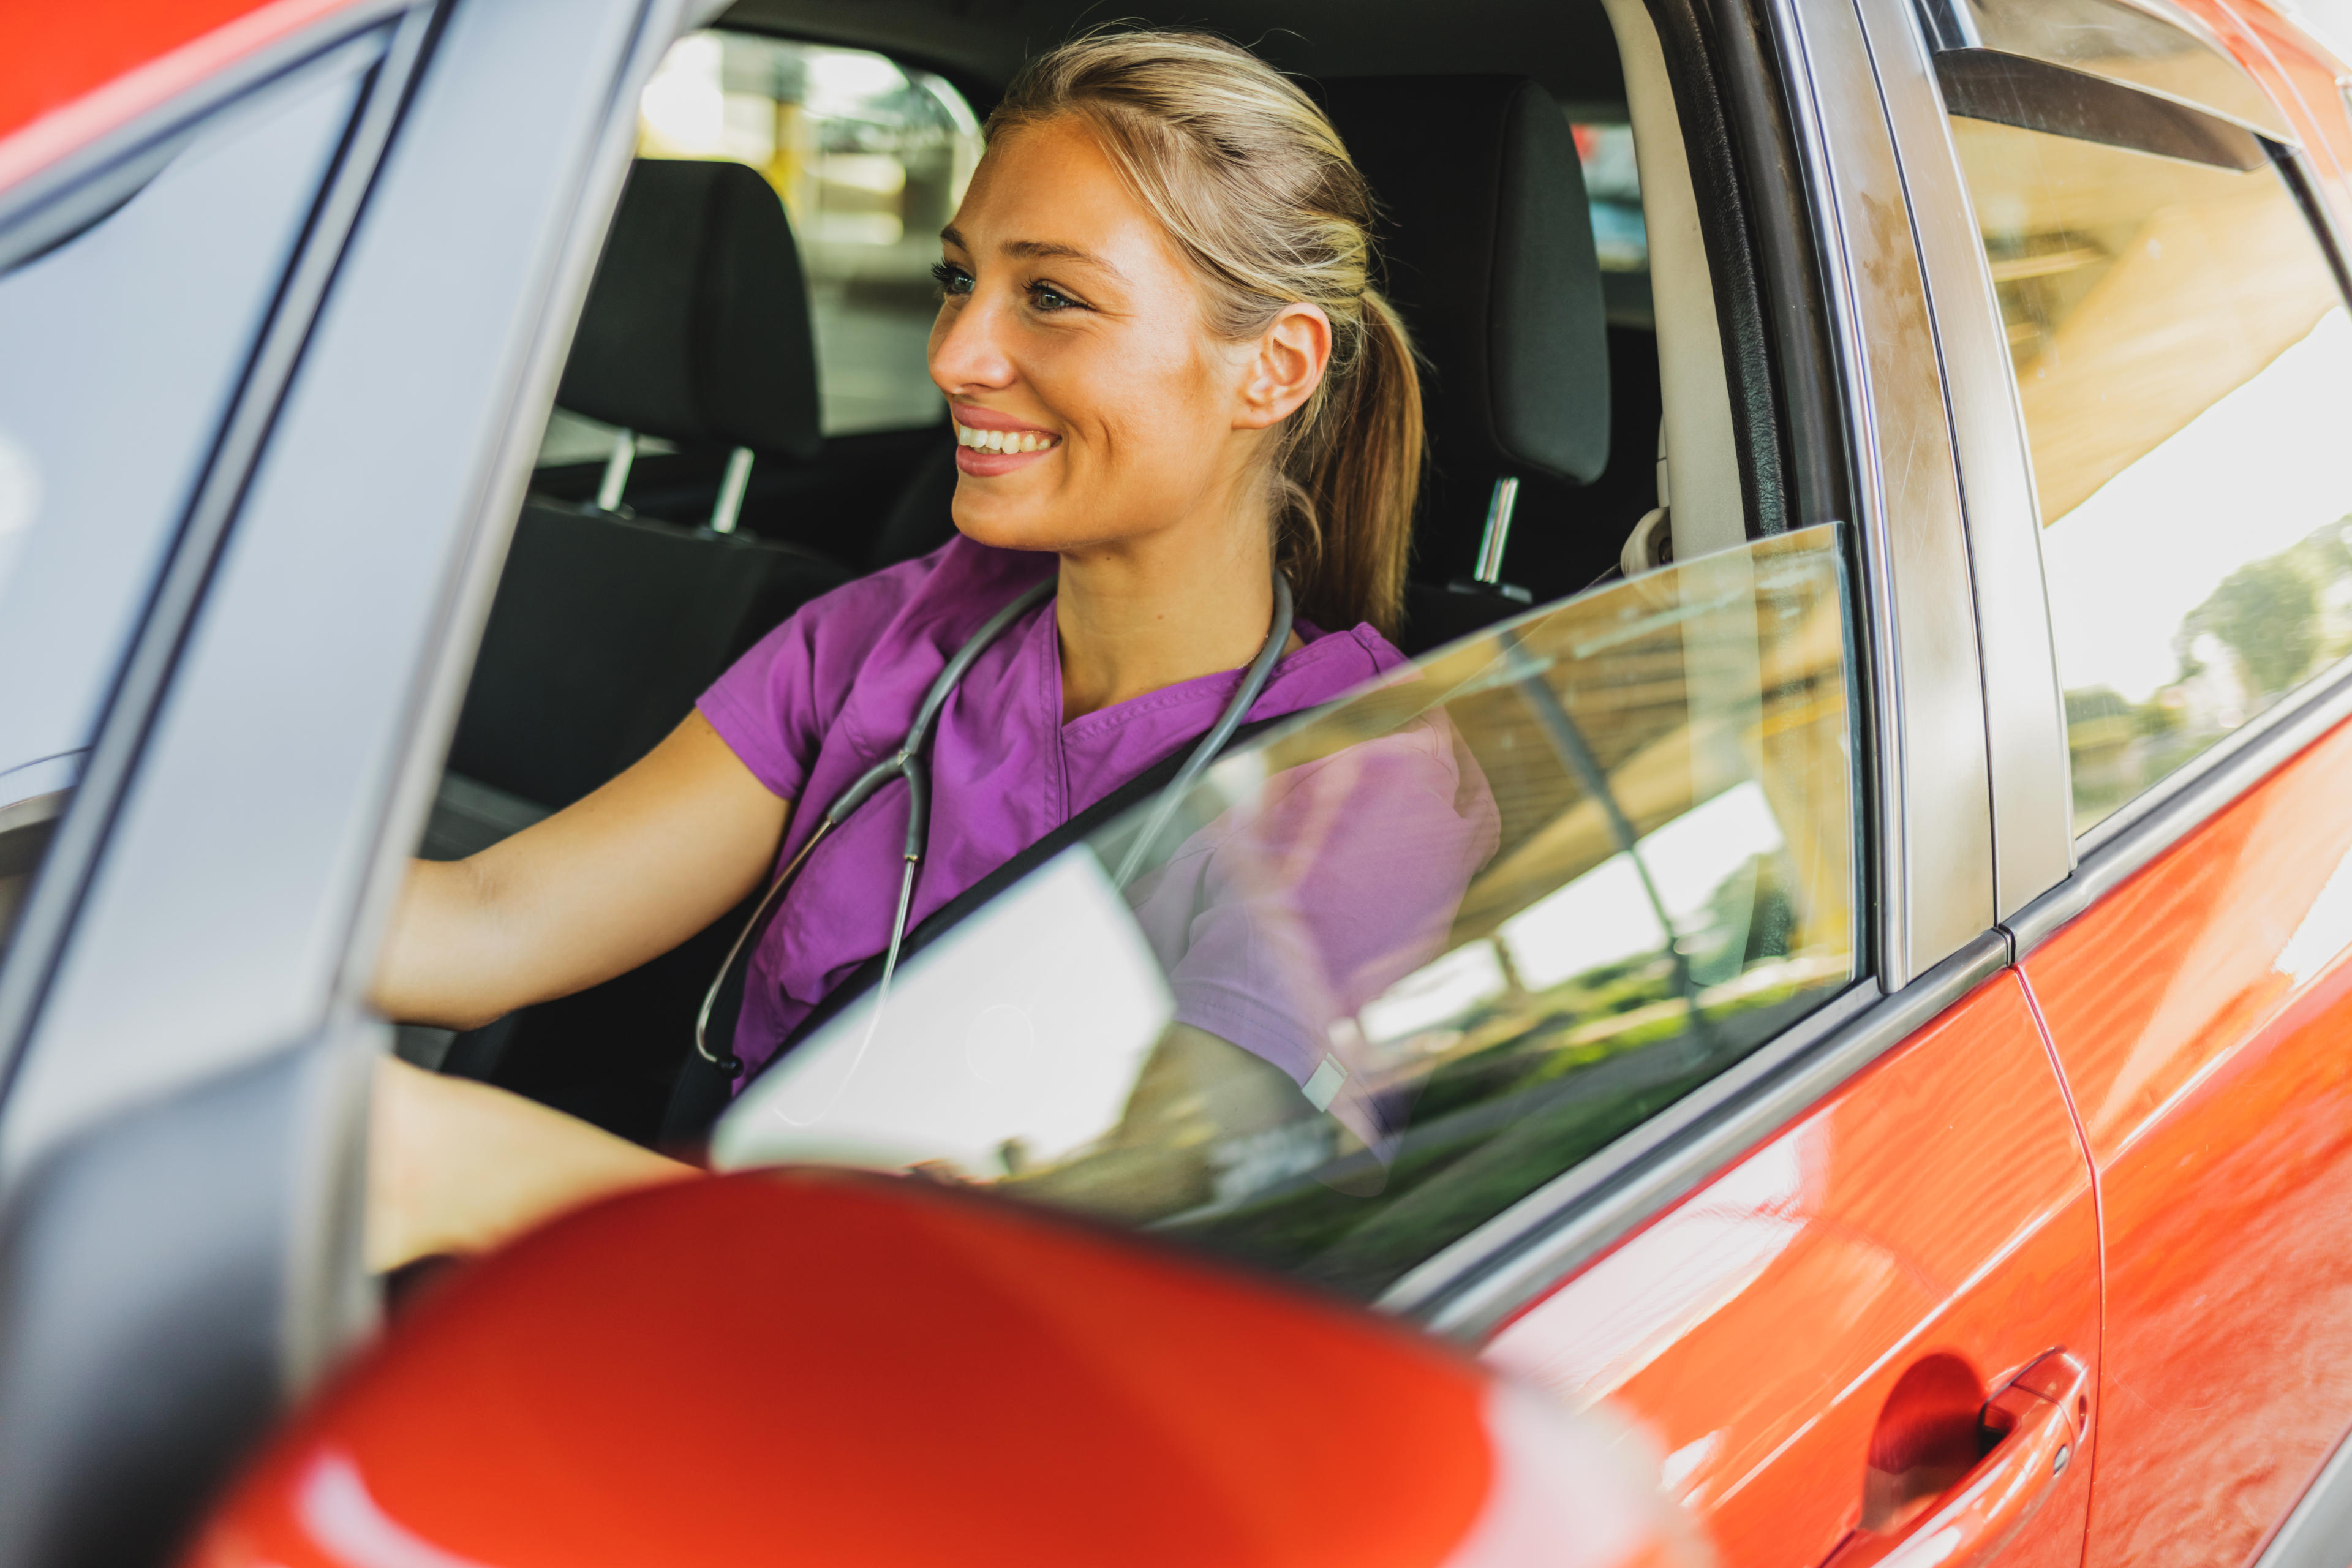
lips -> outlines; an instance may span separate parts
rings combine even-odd
[[[958,448],[957,462],[960,471],[978,477],[992,477],[1008,473],[1034,463],[1061,444],[1062,437],[1055,433],[1024,423],[991,410],[960,405],[951,410]]]

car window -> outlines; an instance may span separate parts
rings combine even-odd
[[[2163,0],[1921,0],[1931,32],[1945,48],[1983,47],[2154,90],[2205,107],[2273,135],[2286,135],[2282,116],[2258,85],[2231,58],[2201,20]]]
[[[1570,110],[1571,124],[1586,188],[1608,317],[1612,324],[1654,329],[1654,311],[1649,278],[1650,258],[1633,127],[1622,121],[1580,119]]]
[[[2039,109],[2036,97],[2064,86],[2018,80],[1997,104],[1954,103],[1953,131],[2009,341],[2039,497],[2043,559],[2068,727],[2075,832],[2086,830],[2352,649],[2352,330],[2336,279],[2272,144],[2238,132],[2203,144],[2175,122],[2154,126],[2171,156],[2131,145],[2143,129],[2102,130],[2106,107],[2087,98]]]
[[[1186,797],[1140,805],[1022,881],[908,963],[887,998],[852,1004],[747,1089],[716,1135],[721,1164],[813,1159],[918,1171],[1109,1215],[1369,1296],[1737,1060],[1854,977],[1854,808],[1844,602],[1836,525],[1824,525],[1632,579],[1482,633],[1220,762]]]
[[[0,947],[73,789],[104,701],[356,96],[356,68],[299,81],[220,111],[163,152],[141,154],[0,228]],[[47,233],[54,210],[77,202],[95,210],[79,229]],[[38,231],[37,249],[6,265],[19,235]]]
[[[690,35],[673,46],[641,98],[640,156],[732,159],[756,168],[777,188],[791,218],[808,281],[818,358],[823,426],[827,434],[932,425],[942,417],[943,405],[928,374],[925,348],[938,303],[929,270],[938,257],[938,231],[950,220],[980,155],[979,122],[964,97],[945,79],[873,52],[711,30]]]

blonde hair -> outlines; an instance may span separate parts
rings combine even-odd
[[[1085,123],[1203,281],[1210,328],[1234,342],[1257,336],[1287,304],[1317,305],[1330,321],[1333,349],[1318,389],[1281,426],[1274,466],[1276,560],[1292,580],[1302,615],[1335,630],[1362,620],[1393,635],[1402,617],[1404,579],[1423,461],[1423,412],[1412,350],[1404,326],[1374,286],[1373,197],[1327,116],[1297,86],[1246,50],[1204,34],[1155,30],[1096,34],[1060,47],[1025,65],[987,121],[989,136],[1069,116]]]

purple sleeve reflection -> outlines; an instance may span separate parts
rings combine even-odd
[[[1130,889],[1137,918],[1172,984],[1179,1021],[1229,1041],[1279,1068],[1384,1160],[1395,1143],[1403,1109],[1355,1019],[1365,1004],[1441,953],[1465,889],[1498,844],[1498,814],[1485,778],[1443,714],[1431,713],[1398,731],[1282,773],[1187,840],[1169,861]]]

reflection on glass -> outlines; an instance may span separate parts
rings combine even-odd
[[[1853,915],[1845,620],[1834,528],[1824,526],[1652,574],[1465,640],[1418,668],[1225,759],[1171,813],[1141,807],[1019,884],[908,963],[885,1008],[853,1005],[747,1089],[716,1138],[722,1165],[811,1159],[921,1172],[1142,1224],[1370,1295],[1749,1051],[1852,978]]]
[[[2271,169],[2241,173],[1963,119],[1953,122],[2011,345],[2045,526],[2043,549],[2073,757],[2075,830],[2084,830],[2352,648],[2352,563],[2346,529],[2352,524],[2352,328],[2333,275],[2292,192]]]
[[[1959,24],[1959,37],[1946,37],[1947,44],[1964,42],[2028,57],[2184,99],[2280,137],[2285,134],[2275,108],[2200,20],[2164,0],[1927,0],[1930,6],[1946,5]]]
[[[825,432],[921,426],[940,418],[939,397],[926,373],[925,348],[937,301],[928,269],[937,258],[937,232],[950,220],[979,157],[979,124],[962,97],[941,78],[904,68],[881,54],[730,33],[692,34],[673,46],[640,99],[640,156],[729,159],[752,165],[777,188],[790,214],[810,287]]]

